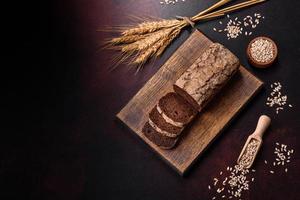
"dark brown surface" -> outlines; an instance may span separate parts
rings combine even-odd
[[[153,66],[147,65],[141,74],[135,76],[123,66],[111,74],[107,69],[110,64],[109,59],[114,53],[109,51],[98,51],[98,44],[112,34],[94,31],[105,26],[123,24],[129,22],[126,14],[142,14],[169,18],[175,15],[191,15],[204,8],[213,1],[188,0],[183,4],[165,7],[161,7],[158,1],[150,0],[137,1],[116,0],[112,1],[96,0],[81,1],[77,0],[54,0],[35,3],[29,1],[15,2],[9,7],[2,8],[11,12],[3,18],[3,31],[7,36],[1,39],[9,45],[1,46],[5,51],[5,59],[2,64],[2,76],[6,77],[4,85],[6,89],[2,91],[4,118],[1,131],[0,148],[0,199],[70,199],[105,200],[136,199],[174,199],[207,199],[212,196],[208,191],[207,186],[220,170],[229,165],[234,164],[247,137],[254,130],[258,117],[263,113],[268,114],[273,120],[270,128],[265,135],[263,146],[253,167],[257,168],[255,185],[251,185],[250,192],[245,193],[244,199],[281,199],[295,200],[300,199],[300,152],[300,137],[299,104],[300,100],[299,79],[300,72],[299,1],[284,1],[270,0],[266,3],[235,14],[240,17],[260,11],[266,17],[251,36],[228,41],[225,36],[214,32],[212,28],[217,25],[217,20],[196,26],[212,39],[222,43],[236,54],[244,65],[265,82],[265,88],[231,124],[222,135],[213,144],[187,175],[182,178],[167,166],[152,152],[115,119],[115,115],[158,69],[161,65],[187,36],[190,30],[186,30],[182,35]],[[259,35],[266,35],[275,40],[279,49],[279,58],[273,67],[263,70],[251,68],[247,63],[245,52],[247,44],[252,38]],[[272,158],[274,143],[278,141],[296,149],[288,174],[280,173],[272,176],[265,174],[263,160]],[[275,81],[281,81],[293,108],[282,111],[277,116],[273,110],[265,106],[266,97],[270,91],[269,84]]]
[[[124,107],[117,115],[117,116],[123,123],[146,143],[166,162],[181,175],[185,174],[209,146],[216,137],[220,135],[222,132],[237,115],[258,92],[263,87],[263,82],[258,79],[254,76],[242,66],[238,68],[237,72],[219,93],[219,95],[204,109],[194,118],[193,122],[189,124],[189,128],[185,128],[182,134],[184,136],[177,146],[171,151],[166,151],[157,147],[157,141],[150,137],[150,141],[145,137],[141,130],[144,125],[148,120],[148,114],[152,107],[159,101],[159,105],[165,113],[177,121],[184,121],[176,119],[174,111],[180,112],[179,107],[186,107],[190,105],[180,96],[176,92],[165,94],[172,89],[175,82],[187,68],[201,56],[213,42],[199,31],[195,30],[164,64]],[[182,106],[178,105],[180,99],[183,101]],[[191,110],[191,113],[196,114],[196,110]],[[187,110],[187,108],[181,108],[181,110]],[[174,110],[173,106],[177,107]]]

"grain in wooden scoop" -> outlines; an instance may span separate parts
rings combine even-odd
[[[263,115],[259,118],[258,123],[256,129],[248,138],[237,161],[238,164],[245,168],[250,168],[252,165],[259,150],[262,143],[262,137],[267,128],[269,127],[271,120],[268,116],[264,115]]]

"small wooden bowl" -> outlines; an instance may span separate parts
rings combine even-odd
[[[250,41],[247,48],[247,55],[249,63],[254,66],[258,68],[266,68],[272,65],[275,61],[278,55],[278,49],[276,44],[273,40],[268,37],[262,36],[258,37],[257,37]],[[270,61],[266,62],[260,62],[254,59],[251,54],[250,49],[251,45],[257,40],[260,40],[258,39],[263,39],[267,40],[272,43],[273,47],[273,54],[274,56]]]

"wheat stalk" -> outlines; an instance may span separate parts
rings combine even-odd
[[[178,37],[179,33],[180,35],[181,29],[176,29],[170,36],[165,42],[164,40],[164,44],[160,46],[161,47],[157,50],[156,57],[162,56],[161,55],[164,51],[175,38]]]
[[[143,39],[137,41],[133,43],[126,45],[122,48],[122,52],[137,51],[142,51],[150,47],[156,43],[158,41],[166,37],[171,33],[174,28],[175,27],[170,27],[172,28],[165,28],[155,32],[152,34],[151,34]]]
[[[192,17],[188,20],[182,19],[181,20],[177,19],[146,21],[139,24],[135,27],[125,27],[121,32],[121,36],[116,38],[111,39],[108,43],[110,47],[116,47],[122,52],[122,56],[117,63],[121,63],[123,62],[131,57],[131,61],[128,63],[137,66],[137,71],[139,71],[145,62],[146,62],[152,57],[159,57],[172,42],[176,38],[180,35],[182,29],[190,25],[191,22],[195,22],[212,19],[218,17],[225,15],[227,13],[235,11],[252,5],[266,1],[267,0],[248,0],[244,2],[215,11],[218,8],[231,1],[232,0],[221,0],[207,9]]]
[[[144,22],[140,24],[136,27],[125,30],[121,33],[123,36],[136,35],[141,35],[147,33],[151,33],[156,31],[162,29],[170,27],[177,25],[180,21],[176,19],[167,20],[163,19],[165,20],[156,21]]]
[[[161,36],[159,40],[158,40],[154,43],[153,44],[150,42],[147,44],[147,46],[148,47],[141,50],[142,51],[140,55],[132,62],[135,64],[140,64],[145,62],[149,57],[150,56],[154,54],[162,47],[163,47],[170,38],[170,35],[174,29],[175,28],[169,28],[162,31],[164,32],[162,36]],[[152,44],[151,45],[148,45],[148,44]]]
[[[127,36],[123,36],[111,39],[108,43],[112,44],[113,46],[122,44],[126,44],[138,41],[145,38],[145,35],[129,35]]]

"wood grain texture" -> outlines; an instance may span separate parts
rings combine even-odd
[[[148,119],[148,113],[153,108],[160,98],[168,92],[172,90],[172,85],[180,76],[205,50],[212,42],[204,35],[198,31],[194,31],[191,35],[176,51],[162,67],[158,71],[128,103],[116,116],[143,140],[169,164],[179,173],[183,175],[199,156],[204,151],[217,135],[219,135],[231,120],[256,93],[261,87],[263,83],[243,67],[241,66],[238,72],[226,86],[221,91],[207,107],[201,112],[184,132],[182,137],[175,149],[171,150],[164,150],[159,148],[145,137],[141,131],[143,126]]]

